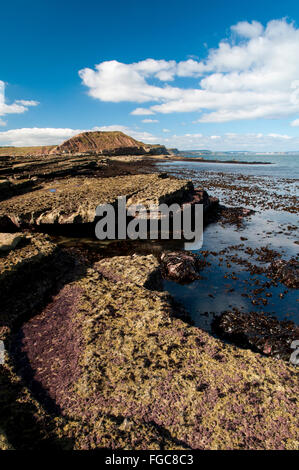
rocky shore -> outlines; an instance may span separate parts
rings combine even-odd
[[[146,158],[138,163],[91,156],[79,161],[75,158],[59,158],[52,156],[15,164],[8,159],[1,161],[0,206],[0,275],[1,291],[0,338],[5,344],[5,361],[0,367],[0,449],[94,449],[98,448],[143,449],[297,449],[299,442],[296,414],[297,410],[298,384],[295,367],[284,359],[266,354],[265,347],[252,351],[246,343],[240,347],[216,338],[192,324],[188,312],[163,289],[163,279],[173,274],[179,282],[199,277],[205,260],[199,260],[190,255],[171,251],[160,256],[133,254],[111,256],[107,250],[90,256],[80,248],[58,246],[52,237],[39,231],[48,232],[67,226],[70,234],[80,226],[83,232],[94,225],[96,205],[107,202],[114,204],[118,196],[127,195],[128,201],[147,205],[163,202],[177,202],[181,204],[204,203],[205,221],[218,220],[240,223],[251,213],[240,209],[231,211],[221,206],[200,187],[196,191],[190,181],[153,173],[152,164]],[[273,265],[268,274],[286,279],[286,266]],[[294,272],[294,264],[288,267]]]

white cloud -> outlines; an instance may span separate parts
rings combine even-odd
[[[165,144],[169,147],[175,147],[181,149],[205,149],[217,151],[227,151],[231,150],[264,152],[279,151],[283,152],[289,150],[299,150],[299,137],[293,137],[286,135],[273,134],[251,133],[247,134],[227,133],[223,135],[205,135],[196,133],[192,134],[188,133],[183,135],[173,135],[166,139],[161,138],[159,143]]]
[[[95,127],[90,130],[109,131],[117,130],[131,136],[137,140],[147,143],[158,143],[166,145],[168,147],[176,147],[182,149],[198,149],[223,150],[252,150],[264,152],[274,151],[299,150],[299,137],[294,137],[282,134],[269,134],[255,133],[247,134],[227,133],[223,135],[205,135],[201,133],[188,133],[181,135],[154,136],[153,134],[138,129],[134,129],[118,124],[105,126]],[[65,140],[77,134],[86,131],[82,129],[54,128],[23,128],[4,131],[0,131],[0,145],[23,146],[54,145],[62,143]]]
[[[292,139],[292,137],[288,135],[284,135],[272,133],[268,134],[268,137],[271,137],[275,139],[281,139],[288,140]]]
[[[114,60],[103,62],[97,65],[95,71],[88,68],[78,71],[83,82],[89,89],[89,95],[102,101],[114,102],[129,101],[141,103],[152,101],[158,101],[162,99],[173,99],[179,96],[181,90],[165,85],[164,87],[147,84],[146,77],[154,77],[160,80],[168,80],[172,78],[171,68],[175,65],[174,61],[167,62],[163,60],[158,61],[151,59],[131,64],[125,64]]]
[[[257,37],[262,35],[263,31],[263,27],[259,22],[253,21],[250,23],[246,21],[242,21],[244,22],[239,22],[238,24],[231,27],[231,30],[237,34],[237,35],[242,36],[246,38],[252,38]]]
[[[137,108],[130,113],[133,115],[151,115],[155,114],[154,112],[149,109],[143,108]]]
[[[40,103],[38,101],[30,100],[16,100],[16,103],[24,106],[36,106]]]
[[[29,100],[18,100],[11,104],[6,104],[5,99],[5,84],[4,82],[0,80],[0,116],[3,116],[9,114],[18,114],[23,113],[28,110],[29,105],[30,106],[35,106],[39,104],[37,101]],[[4,121],[0,121],[2,126]]]
[[[53,145],[58,144],[67,139],[83,131],[80,130],[68,129],[60,128],[22,128],[18,129],[14,129],[0,132],[0,145],[5,146],[5,145],[18,146],[30,146],[49,145]]]
[[[200,112],[199,122],[223,122],[235,120],[266,118],[279,118],[299,113],[299,63],[298,59],[299,41],[299,31],[294,24],[282,19],[270,21],[265,28],[258,22],[241,22],[231,27],[232,35],[226,40],[221,41],[216,49],[210,50],[206,59],[199,61],[192,58],[182,62],[148,59],[130,64],[125,64],[115,61],[107,61],[96,65],[95,70],[86,67],[78,73],[91,96],[102,101],[118,102],[125,101],[137,103],[149,103],[149,108],[136,108],[131,114],[142,115],[157,113]],[[184,88],[175,81],[178,77],[189,77],[199,80],[192,88]]]
[[[145,123],[157,123],[160,121],[156,119],[143,119],[142,122]]]
[[[291,123],[292,128],[293,127],[299,127],[299,119],[297,119],[293,121]]]
[[[15,146],[29,146],[52,145],[60,144],[65,140],[75,135],[86,131],[86,129],[52,128],[22,128],[20,129],[14,129],[0,132],[0,146],[4,146],[8,145]],[[120,125],[112,125],[108,126],[96,127],[88,130],[99,131],[112,131],[117,130],[131,136],[137,140],[147,143],[159,143],[159,138],[148,132],[145,132]]]
[[[119,125],[115,124],[117,125],[112,125],[97,127],[95,127],[91,130],[98,131],[120,131],[130,136],[139,141],[141,141],[147,143],[159,143],[159,138],[155,136],[148,132],[130,128],[122,125]]]

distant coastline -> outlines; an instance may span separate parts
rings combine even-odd
[[[253,165],[271,165],[274,163],[270,162],[266,162],[256,161],[253,162],[237,160],[233,159],[234,160],[229,160],[209,159],[198,156],[190,157],[185,157],[182,155],[173,155],[171,156],[166,156],[160,159],[166,160],[177,161],[187,162],[198,163],[211,163],[232,164]]]

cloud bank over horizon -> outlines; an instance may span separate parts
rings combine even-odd
[[[98,126],[94,127],[91,129],[81,129],[59,128],[40,128],[36,127],[32,128],[27,128],[13,129],[5,131],[0,131],[0,146],[14,146],[19,147],[51,145],[57,145],[70,138],[80,133],[88,131],[120,131],[131,136],[137,140],[143,141],[146,143],[158,143],[159,138],[154,136],[150,133],[139,129],[134,129],[121,125]]]
[[[291,144],[293,150],[299,150],[299,137],[293,137],[288,135],[280,134],[246,133],[248,134],[228,133],[221,135],[205,135],[201,133],[187,133],[180,135],[174,134],[170,135],[168,129],[162,129],[162,135],[154,135],[148,132],[138,129],[116,124],[116,125],[99,126],[91,129],[47,128],[25,128],[0,131],[0,146],[17,146],[21,147],[32,146],[57,145],[79,133],[87,131],[111,131],[115,130],[123,132],[142,142],[152,144],[159,143],[164,145],[169,148],[177,147],[182,150],[208,149],[213,151],[248,150],[266,152],[273,147],[277,151],[284,151],[286,143]]]
[[[142,104],[148,103],[149,107],[141,106],[134,109],[131,114],[136,115],[146,115],[194,112],[200,113],[198,123],[220,123],[238,120],[249,120],[262,118],[271,119],[296,116],[293,125],[297,125],[297,117],[299,113],[299,63],[298,59],[299,41],[299,29],[285,19],[269,21],[266,27],[256,21],[248,22],[240,22],[230,28],[230,36],[220,42],[217,48],[209,50],[206,60],[189,59],[185,61],[147,59],[129,64],[122,63],[115,60],[100,62],[94,69],[86,68],[79,71],[79,75],[90,96],[101,101],[114,103],[127,102]],[[184,88],[181,84],[183,78],[193,79],[196,85],[192,88]]]

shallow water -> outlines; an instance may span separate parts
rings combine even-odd
[[[255,175],[260,176],[272,176],[287,178],[299,178],[299,153],[293,155],[275,154],[277,155],[241,154],[234,155],[224,154],[214,154],[201,156],[206,160],[210,159],[213,160],[229,161],[234,160],[242,162],[262,162],[266,165],[253,165],[255,164],[245,165],[241,163],[212,163],[196,161],[198,162],[168,162],[162,165],[167,166],[181,167],[191,169],[195,169],[198,171],[206,170],[215,172],[240,173],[251,176]],[[190,158],[194,157],[194,155],[189,155],[187,151],[183,156]]]
[[[280,320],[291,320],[299,325],[299,296],[297,290],[286,288],[284,284],[268,285],[269,279],[263,274],[252,274],[243,266],[233,261],[236,255],[241,258],[262,267],[268,265],[253,258],[251,254],[245,253],[248,247],[254,249],[264,247],[278,251],[284,260],[298,255],[298,245],[294,243],[296,232],[288,230],[289,223],[298,224],[298,217],[292,214],[280,213],[276,211],[263,211],[248,218],[243,228],[222,225],[218,223],[209,225],[204,231],[203,246],[199,253],[206,250],[216,254],[208,254],[207,260],[212,264],[205,267],[201,273],[203,278],[188,285],[182,285],[169,281],[165,281],[164,285],[174,298],[184,304],[196,325],[211,332],[211,323],[215,317],[226,311],[236,308],[243,312],[263,312],[271,314]],[[225,249],[229,250],[224,254],[218,253]],[[241,241],[241,237],[248,239]],[[263,288],[262,292],[256,291]],[[263,304],[266,299],[267,305]]]
[[[243,264],[239,263],[236,257],[249,261],[257,266],[266,267],[270,264],[259,260],[255,255],[245,253],[247,248],[258,249],[266,247],[279,253],[283,259],[298,257],[298,235],[299,219],[297,210],[298,204],[298,197],[299,156],[255,156],[243,155],[243,161],[275,161],[275,165],[246,165],[182,162],[159,164],[160,169],[176,176],[191,179],[195,186],[204,187],[211,195],[219,197],[221,203],[230,206],[241,206],[254,209],[255,214],[246,219],[243,228],[218,223],[209,225],[204,232],[203,245],[198,255],[205,251],[214,252],[206,257],[211,266],[206,266],[201,273],[204,278],[187,285],[181,285],[166,280],[165,287],[175,299],[184,304],[196,325],[210,332],[213,319],[225,311],[229,311],[235,308],[243,312],[251,311],[268,313],[281,320],[292,320],[299,325],[299,299],[298,290],[288,289],[282,284],[272,285],[264,274],[250,273]],[[227,154],[222,159],[230,159]],[[226,249],[224,254],[218,253]],[[236,159],[240,159],[239,154]]]

